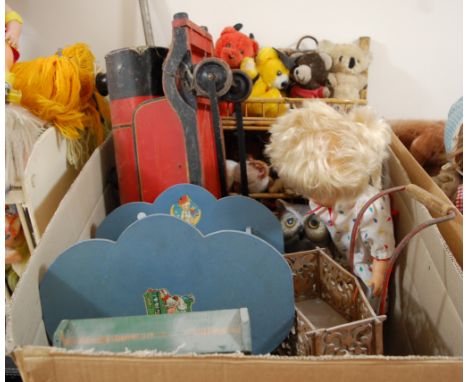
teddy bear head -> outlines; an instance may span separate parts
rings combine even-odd
[[[248,36],[241,32],[242,24],[237,24],[232,27],[225,27],[215,45],[215,56],[227,62],[231,69],[238,69],[242,61],[245,57],[255,57],[259,49],[258,44],[254,39],[254,36],[251,34]]]
[[[291,79],[302,87],[311,90],[327,84],[328,75],[333,63],[331,56],[323,52],[311,52],[309,53],[301,54],[296,58],[295,65],[291,71]]]
[[[365,51],[357,44],[352,43],[350,44],[335,44],[329,41],[325,40],[320,42],[319,47],[320,51],[328,54],[332,57],[333,63],[331,71],[337,73],[344,73],[356,75],[363,73],[369,66],[371,58],[369,52]]]
[[[265,47],[260,50],[255,60],[258,73],[266,83],[270,86],[281,90],[286,88],[289,83],[289,74],[290,70],[294,65],[294,61],[284,53],[271,47]]]

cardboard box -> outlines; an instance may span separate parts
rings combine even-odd
[[[391,148],[398,158],[404,168],[411,183],[415,184],[440,198],[448,203],[453,204],[441,189],[437,185],[401,142],[395,134],[392,138]],[[439,230],[446,242],[450,250],[460,266],[463,267],[463,215],[456,209],[456,219],[439,225]]]
[[[392,284],[389,317],[385,324],[384,347],[386,356],[358,357],[290,357],[233,355],[225,356],[182,356],[142,352],[118,354],[68,351],[49,347],[42,320],[38,284],[45,270],[62,251],[77,241],[91,237],[93,231],[113,205],[111,187],[107,182],[107,175],[113,164],[112,143],[108,142],[95,152],[60,204],[31,260],[28,270],[18,284],[8,317],[7,349],[12,350],[24,381],[113,381],[145,381],[149,380],[168,381],[180,380],[201,381],[283,381],[287,379],[297,381],[425,381],[462,381],[462,271],[449,250],[448,244],[436,227],[430,227],[411,240],[398,262]],[[397,240],[417,224],[431,218],[427,210],[402,192],[393,197],[394,206],[399,212],[396,227]],[[391,147],[395,152],[390,161],[390,172],[394,185],[409,183],[406,168],[412,173],[416,162],[394,143]],[[462,228],[455,226],[446,238],[460,241],[457,246],[462,247],[461,238],[453,230]]]

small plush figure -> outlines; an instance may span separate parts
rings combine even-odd
[[[261,193],[266,191],[271,183],[271,178],[269,175],[269,167],[267,163],[261,160],[256,160],[252,158],[248,158],[246,162],[248,185],[248,189],[250,193]],[[236,192],[240,192],[241,177],[240,172],[240,166],[238,162],[231,160],[227,160],[226,166],[227,170],[227,177],[228,189]]]
[[[252,80],[253,86],[249,100],[260,99],[282,99],[281,90],[285,90],[289,83],[289,70],[294,66],[294,60],[290,58],[285,54],[271,47],[265,47],[260,50],[255,60],[251,58],[245,58],[241,65],[241,70],[247,73]],[[288,109],[284,104],[272,103],[268,103],[264,105],[258,104],[253,104],[247,105],[247,112],[249,116],[256,116],[275,117],[283,113]]]
[[[335,44],[329,41],[325,40],[320,42],[319,47],[319,51],[330,55],[333,59],[333,63],[329,77],[329,80],[333,89],[333,98],[355,100],[360,99],[360,91],[364,89],[367,85],[367,77],[365,73],[369,66],[371,59],[370,54],[357,44]]]
[[[15,62],[19,59],[19,54],[18,47],[23,21],[19,14],[6,4],[5,5],[5,90],[7,102],[19,103],[21,98],[21,92],[14,89],[14,76],[11,72],[11,68]]]
[[[446,163],[442,166],[438,175],[432,178],[436,183],[461,212],[463,214],[463,96],[451,106],[445,126],[444,131],[444,145],[446,153]]]
[[[291,71],[290,76],[293,84],[290,89],[290,97],[297,98],[328,98],[331,93],[328,87],[327,88],[329,72],[332,66],[332,59],[327,53],[321,52],[310,52],[299,55],[296,59],[295,65]]]
[[[433,180],[452,202],[455,204],[460,188],[463,179],[456,166],[453,163],[449,162],[441,167],[439,174],[433,177]]]
[[[241,32],[240,31],[243,25],[239,23],[231,27],[225,27],[215,44],[215,56],[227,62],[231,69],[239,69],[242,61],[245,57],[249,57],[253,58],[257,55],[259,47],[252,33],[248,36]]]
[[[418,120],[394,120],[389,122],[395,134],[410,152],[421,166],[432,176],[437,175],[441,168],[446,162],[444,142],[444,121]]]
[[[380,191],[382,164],[387,155],[387,149],[391,136],[391,129],[387,123],[377,118],[369,108],[356,108],[348,114],[343,114],[321,101],[316,100],[307,102],[304,108],[293,109],[277,120],[270,130],[270,141],[265,151],[278,175],[288,186],[309,200],[311,210],[327,227],[336,248],[343,255],[348,255],[352,229],[359,210],[370,198]],[[389,197],[377,200],[368,208],[361,223],[354,258],[353,271],[363,283],[369,297],[380,295],[384,286],[385,274],[395,246]]]

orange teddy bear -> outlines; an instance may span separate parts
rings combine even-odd
[[[242,28],[242,24],[238,23],[232,27],[225,27],[215,45],[215,56],[227,62],[231,69],[239,69],[242,61],[246,57],[250,57],[254,58],[257,54],[259,49],[258,43],[254,39],[253,33],[248,36],[238,31]]]

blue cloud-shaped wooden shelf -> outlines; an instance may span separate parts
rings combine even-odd
[[[116,242],[106,239],[92,239],[77,243],[59,256],[46,272],[40,286],[43,317],[47,333],[51,338],[61,319],[75,319],[140,315],[146,314],[143,295],[148,288],[166,288],[173,294],[182,295],[193,294],[196,300],[192,311],[203,311],[247,307],[251,318],[251,325],[253,354],[265,354],[276,348],[287,335],[293,324],[294,314],[294,303],[292,273],[282,254],[266,241],[245,232],[224,230],[205,235],[196,228],[178,218],[165,214],[155,214],[136,221],[126,228]]]
[[[207,234],[221,230],[231,230],[248,231],[273,245],[279,252],[284,253],[284,244],[282,228],[279,221],[268,208],[255,200],[244,196],[231,196],[222,198],[218,200],[208,191],[200,186],[189,184],[179,184],[168,189],[160,195],[153,203],[135,202],[122,205],[107,216],[96,230],[96,238],[102,238],[116,240],[125,229],[138,218],[153,214],[163,213],[179,217],[197,227],[202,233]]]

